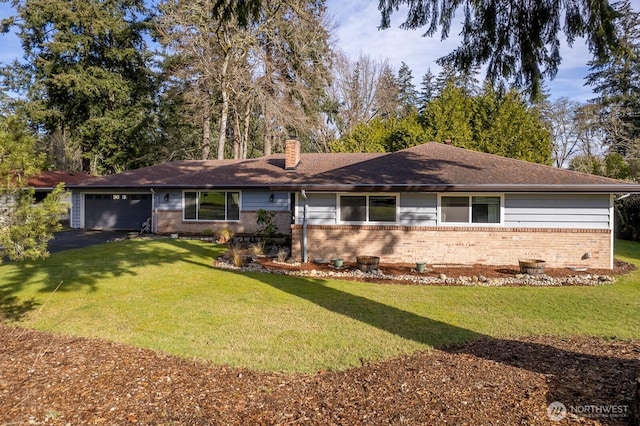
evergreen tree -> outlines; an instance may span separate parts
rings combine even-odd
[[[432,73],[430,67],[422,78],[420,90],[418,94],[418,100],[417,98],[420,113],[423,113],[425,107],[437,94],[435,83],[435,77]]]
[[[513,88],[503,95],[489,85],[485,85],[484,91],[474,99],[474,117],[473,121],[474,133],[473,144],[466,147],[503,156],[543,164],[551,164],[552,152],[552,141],[551,134],[538,108],[534,106],[529,106],[520,93]]]
[[[356,124],[349,133],[331,143],[330,148],[331,152],[385,152],[385,141],[388,134],[388,130],[386,124],[386,120],[380,117],[375,117],[366,123],[362,122]]]
[[[417,108],[418,102],[418,95],[413,80],[412,72],[408,65],[404,62],[402,62],[397,75],[397,81],[399,89],[399,113],[401,117],[409,114],[413,110]]]
[[[480,91],[479,82],[477,78],[478,72],[478,67],[473,67],[472,69],[461,71],[449,64],[445,64],[438,75],[435,79],[435,88],[438,93],[443,91],[449,85],[459,88],[467,95],[474,95]]]
[[[421,125],[419,115],[415,108],[406,115],[389,123],[389,131],[385,138],[384,143],[386,152],[393,152],[412,147],[429,141],[427,133],[423,126]]]
[[[398,111],[401,107],[400,102],[400,96],[398,82],[391,67],[387,65],[382,68],[380,76],[376,82],[374,105],[375,116],[381,117],[385,119],[391,118],[396,116]]]
[[[607,58],[598,58],[590,63],[591,71],[587,78],[587,84],[593,87],[594,92],[599,96],[591,102],[598,107],[599,122],[606,135],[606,143],[612,151],[620,153],[627,157],[640,158],[640,14],[632,9],[629,1],[625,0],[614,5],[619,12],[619,16],[615,21],[620,42],[619,46]]]
[[[421,120],[426,130],[428,136],[428,140],[440,142],[447,140],[453,141],[456,146],[468,147],[473,145],[473,127],[472,129],[473,99],[462,88],[455,86],[453,82],[449,82],[439,91],[439,95],[427,104],[421,116]]]
[[[382,17],[380,28],[391,26],[391,15],[399,10],[407,10],[407,17],[401,27],[407,29],[426,28],[425,36],[434,36],[440,29],[441,39],[448,37],[457,12],[463,8],[462,43],[452,52],[440,59],[440,64],[447,63],[462,71],[468,71],[473,67],[487,65],[487,78],[499,88],[510,87],[509,81],[526,88],[532,99],[539,99],[544,78],[554,78],[561,60],[560,53],[560,34],[564,33],[569,46],[579,37],[584,37],[592,53],[599,58],[604,58],[617,41],[612,21],[617,14],[607,0],[575,0],[571,1],[525,0],[463,1],[457,0],[380,0],[379,7]],[[243,24],[247,24],[252,17],[258,16],[260,6],[266,0],[248,0],[244,1],[215,1],[215,16],[227,17],[234,16]]]
[[[515,90],[502,94],[490,85],[486,85],[483,91],[476,95],[471,95],[464,89],[457,86],[450,80],[439,95],[427,104],[421,117],[428,139],[439,142],[449,140],[456,146],[518,159],[550,165],[552,149],[551,136],[538,108],[528,105],[520,93]]]
[[[381,28],[389,28],[391,15],[403,5],[408,6],[407,20],[400,27],[408,29],[426,27],[425,35],[432,36],[441,28],[441,38],[447,38],[457,10],[463,7],[464,19],[461,34],[462,38],[461,45],[439,60],[440,65],[449,64],[464,73],[475,67],[487,64],[487,78],[497,87],[520,86],[528,88],[533,100],[539,98],[544,78],[554,78],[561,60],[559,32],[563,31],[570,46],[576,37],[585,37],[592,52],[599,58],[604,58],[611,46],[615,45],[616,38],[612,19],[617,15],[606,0],[599,1],[581,0],[563,2],[543,0],[535,1],[521,0],[466,1],[452,0],[381,0],[379,6],[382,16]]]
[[[150,56],[144,39],[145,27],[143,20],[146,9],[142,0],[107,2],[96,0],[18,0],[16,4],[17,16],[4,21],[5,29],[16,24],[27,63],[14,63],[1,69],[4,86],[25,95],[18,107],[28,115],[33,125],[48,135],[59,135],[65,145],[81,150],[84,170],[95,174],[114,172],[141,165],[140,159],[146,148],[142,142],[147,140],[152,115],[154,88],[152,74],[149,68]]]
[[[598,97],[593,99],[589,109],[585,109],[596,123],[595,128],[604,134],[604,143],[608,151],[604,158],[591,156],[572,163],[575,169],[592,167],[590,172],[620,179],[640,180],[640,13],[633,10],[630,0],[614,3],[614,7],[619,13],[615,21],[619,44],[608,57],[596,57],[591,63],[591,72],[587,78],[587,84],[591,86]],[[640,197],[635,195],[616,202],[616,230],[618,237],[634,240],[640,240]]]
[[[52,232],[59,229],[59,216],[66,209],[61,200],[63,189],[60,185],[40,203],[34,205],[34,190],[27,188],[28,179],[37,174],[42,166],[43,156],[35,154],[35,137],[27,132],[26,127],[14,117],[5,118],[0,115],[0,264],[5,256],[12,260],[36,259],[47,255],[47,243],[52,237]]]
[[[393,152],[421,144],[427,141],[427,134],[420,123],[417,112],[413,110],[406,116],[398,118],[393,116],[386,119],[378,116],[367,123],[360,123],[356,125],[353,131],[339,140],[333,142],[330,149],[334,152]]]

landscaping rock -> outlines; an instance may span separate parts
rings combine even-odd
[[[239,270],[318,278],[327,277],[338,279],[420,285],[494,286],[589,286],[600,285],[615,282],[613,275],[582,274],[566,269],[566,273],[561,274],[556,271],[556,277],[545,274],[534,275],[515,273],[502,273],[497,276],[490,277],[485,274],[473,274],[475,268],[450,268],[451,272],[458,271],[457,275],[453,276],[432,270],[428,272],[418,273],[413,268],[408,266],[400,273],[398,265],[380,265],[380,269],[364,272],[355,267],[344,266],[340,268],[335,268],[328,264],[311,264],[311,269],[303,264],[298,263],[276,262],[269,259],[260,259],[258,263],[252,263],[239,268],[222,258],[213,263],[216,267]],[[489,273],[489,266],[477,267]],[[507,269],[498,267],[498,271]]]

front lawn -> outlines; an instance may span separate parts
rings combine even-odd
[[[302,372],[343,369],[360,365],[364,361],[373,361],[484,336],[503,337],[548,334],[559,336],[588,335],[624,339],[640,339],[640,271],[633,272],[613,284],[591,287],[536,288],[439,287],[375,284],[255,273],[243,274],[212,268],[212,259],[222,254],[224,248],[199,241],[164,239],[160,240],[128,240],[54,254],[42,261],[0,265],[0,306],[5,322],[60,333],[103,338],[221,364],[273,371]],[[616,242],[618,258],[640,265],[640,243]]]

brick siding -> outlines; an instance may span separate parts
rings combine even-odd
[[[227,228],[231,230],[236,234],[254,234],[258,231],[257,218],[257,212],[253,211],[244,211],[240,212],[240,221],[221,222],[215,221],[186,221],[182,219],[182,210],[165,210],[163,211],[158,211],[157,217],[158,229],[158,234],[168,234],[172,233],[185,234],[201,234],[204,232],[213,232],[215,235],[220,229]],[[275,213],[274,220],[280,234],[289,235],[291,231],[291,213],[287,211]]]
[[[392,226],[308,225],[307,248],[309,260],[319,259],[328,260],[338,257],[353,261],[359,255],[378,255],[382,262],[411,262],[422,261],[431,264],[463,264],[518,265],[518,259],[527,258],[544,259],[549,267],[582,266],[592,268],[611,268],[611,232],[607,230],[573,229],[517,228],[465,227],[412,227]],[[294,259],[302,259],[302,225],[292,225],[292,255]],[[590,253],[590,258],[582,259],[584,253]]]
[[[290,169],[295,169],[298,164],[300,160],[300,142],[296,140],[287,140],[285,144],[285,169],[289,170]]]

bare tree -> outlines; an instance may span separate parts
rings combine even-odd
[[[348,134],[357,124],[366,123],[377,117],[384,116],[395,111],[398,105],[399,88],[394,82],[393,71],[387,60],[374,60],[371,56],[362,54],[354,61],[350,60],[343,52],[337,56],[333,72],[333,83],[330,89],[330,96],[338,104],[335,124],[340,136]]]
[[[333,55],[330,43],[330,25],[325,15],[324,0],[293,0],[286,2],[265,2],[259,24],[256,30],[256,47],[249,61],[253,66],[254,86],[257,103],[261,111],[264,133],[264,154],[269,155],[274,148],[274,143],[290,136],[300,137],[301,133],[310,133],[321,122],[320,107],[330,75],[329,71]]]
[[[158,30],[162,44],[167,48],[177,66],[170,68],[171,74],[189,89],[187,93],[194,105],[202,114],[203,131],[202,158],[208,158],[210,149],[210,124],[214,115],[218,120],[217,158],[224,158],[229,134],[233,139],[233,157],[245,158],[248,154],[251,129],[255,126],[254,117],[261,122],[264,155],[271,154],[273,143],[292,134],[309,133],[319,121],[319,101],[323,98],[324,88],[329,77],[329,64],[332,56],[328,41],[330,33],[325,29],[324,0],[294,0],[287,2],[266,2],[261,6],[259,15],[249,25],[239,26],[237,21],[231,18],[215,20],[214,0],[198,0],[192,3],[181,0],[165,0],[159,7]],[[256,108],[260,109],[260,114],[254,114]]]
[[[567,167],[571,158],[580,152],[581,146],[581,140],[577,130],[576,113],[581,104],[579,104],[563,97],[556,100],[543,106],[542,111],[545,119],[549,125],[553,140],[553,162],[556,167],[561,168]]]
[[[235,67],[242,66],[244,57],[247,51],[247,44],[251,42],[245,31],[240,29],[234,20],[218,21],[211,19],[214,2],[210,0],[187,1],[181,0],[166,0],[159,5],[160,13],[156,21],[159,40],[166,50],[169,58],[165,63],[165,70],[171,75],[170,79],[184,87],[184,94],[195,111],[199,111],[202,125],[201,158],[205,159],[209,158],[211,149],[211,125],[214,114],[214,107],[218,104],[219,121],[217,155],[220,160],[224,157],[231,91],[231,78]]]

